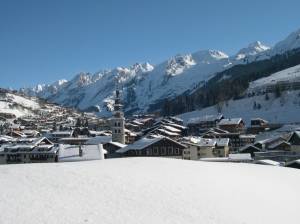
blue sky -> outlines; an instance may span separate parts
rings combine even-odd
[[[207,0],[82,0],[0,0],[0,86],[17,88],[32,86],[39,83],[49,83],[63,78],[70,79],[76,74],[82,71],[93,72],[107,68],[113,68],[117,66],[128,66],[135,63],[148,61],[154,64],[161,62],[178,53],[188,53],[203,49],[214,49],[221,50],[228,54],[234,54],[241,48],[256,40],[272,45],[285,37],[291,32],[300,28],[300,1],[292,0],[261,1],[255,0],[250,1],[232,0],[223,1]]]

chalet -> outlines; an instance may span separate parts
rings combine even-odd
[[[242,118],[229,118],[227,119],[223,119],[218,123],[218,127],[221,129],[226,130],[232,133],[241,133],[245,131],[245,124]]]
[[[125,143],[127,144],[131,144],[137,140],[138,139],[138,135],[134,132],[127,129],[123,130],[125,131]]]
[[[156,136],[154,137],[145,137],[121,149],[117,150],[117,153],[119,153],[123,156],[140,156],[161,157],[182,158],[183,148],[184,150],[185,146],[169,138],[162,136]]]
[[[248,130],[248,132],[253,134],[257,134],[261,132],[263,132],[269,129],[269,125],[268,121],[265,120],[260,118],[255,118],[251,119],[251,126]]]
[[[207,130],[211,128],[215,128],[217,125],[217,124],[225,117],[221,114],[217,115],[207,115],[202,117],[194,118],[190,119],[187,124],[188,126],[188,131],[190,135],[197,135],[200,133],[202,133]]]
[[[1,147],[0,156],[0,163],[24,163],[47,162],[57,162],[58,160],[58,148],[54,146],[54,144],[46,138],[42,137],[29,144],[24,144],[16,143],[12,144],[4,145]]]
[[[271,151],[271,150],[275,151],[279,150],[280,151],[290,151],[291,149],[291,144],[284,138],[280,136],[276,136],[276,137],[255,142],[254,145],[256,147],[261,149],[261,151]]]
[[[256,136],[251,134],[247,134],[233,133],[217,128],[213,128],[215,129],[211,129],[203,134],[201,137],[204,138],[229,138],[230,140],[230,149],[232,152],[236,152],[239,148],[244,146],[246,145],[253,144],[255,141]]]
[[[155,126],[147,130],[145,130],[144,135],[145,133],[150,134],[154,134],[166,136],[166,137],[171,138],[176,141],[181,137],[185,135],[186,133],[187,128],[185,126],[179,125],[173,122],[165,120],[163,120],[158,122],[157,122]],[[170,123],[167,123],[168,122]]]
[[[266,120],[259,118],[252,118],[251,121],[251,127],[256,128],[254,127],[259,127],[268,128],[269,126],[268,120],[267,122]]]
[[[184,149],[183,156],[184,159],[193,160],[198,160],[201,158],[206,158],[223,157],[227,157],[229,153],[229,142],[230,140],[228,138],[224,139],[211,139],[199,138],[191,137],[189,141],[184,143],[188,146],[186,147],[188,148]]]

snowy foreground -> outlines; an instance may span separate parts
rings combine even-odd
[[[248,164],[240,164],[195,162],[171,159],[147,158],[131,158],[127,159],[116,159],[97,161],[65,163],[10,165],[0,166],[0,212],[0,223],[10,224],[23,223],[73,223],[173,223],[220,223],[224,224],[244,223],[297,223],[300,218],[299,208],[300,194],[300,171],[295,169]]]

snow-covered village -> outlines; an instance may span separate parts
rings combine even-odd
[[[188,0],[183,8],[182,1],[147,1],[141,0],[111,1],[35,1],[0,1],[0,103],[0,224],[55,223],[60,224],[103,223],[107,224],[124,223],[172,223],[235,224],[296,223],[300,218],[298,203],[300,198],[300,21],[297,1],[286,0],[285,4],[253,0],[245,4],[232,0],[217,5],[207,1]],[[262,18],[254,18],[253,11]],[[278,14],[285,16],[279,20]]]

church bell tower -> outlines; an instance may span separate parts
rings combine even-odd
[[[125,121],[124,114],[122,111],[122,106],[119,87],[118,84],[115,93],[115,94],[114,113],[112,118],[111,119],[112,142],[118,142],[124,144],[125,144]]]

